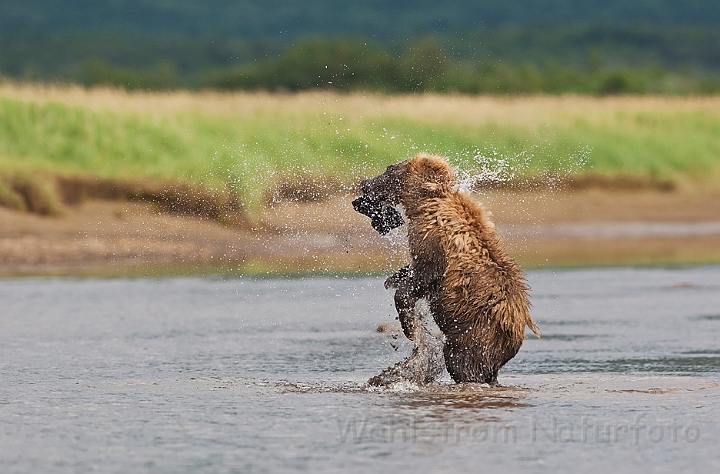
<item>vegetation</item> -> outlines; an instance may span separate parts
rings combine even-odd
[[[47,33],[20,32],[0,34],[0,73],[23,80],[66,81],[88,85],[108,85],[130,89],[155,90],[190,88],[289,90],[328,89],[343,91],[361,90],[387,92],[419,91],[476,93],[582,93],[599,95],[628,93],[705,94],[720,91],[720,32],[717,28],[641,26],[586,26],[506,27],[471,32],[416,36],[410,39],[375,42],[358,37],[316,37],[300,39],[289,44],[277,40],[179,36],[85,32]]]
[[[499,93],[674,94],[705,94],[720,91],[720,5],[702,0],[659,0],[630,2],[619,0],[516,0],[512,2],[457,0],[445,2],[390,0],[383,2],[362,0],[349,4],[336,0],[310,0],[305,2],[244,0],[129,1],[39,0],[30,3],[0,2],[0,75],[18,80],[104,85],[144,90],[200,89],[204,88],[282,90],[330,89],[343,91]]]
[[[440,43],[430,38],[414,43],[397,57],[377,45],[369,45],[361,40],[329,40],[320,38],[300,42],[281,56],[234,68],[221,69],[206,75],[203,84],[216,89],[255,89],[296,91],[311,89],[346,91],[360,90],[393,93],[418,92],[457,92],[465,94],[572,93],[599,95],[628,94],[704,94],[720,92],[720,76],[706,71],[691,70],[675,71],[659,65],[603,66],[601,52],[597,50],[590,54],[586,65],[571,65],[552,62],[541,64],[524,59],[517,63],[488,59],[480,62],[467,59],[454,58]],[[118,70],[115,77],[109,68],[104,82],[120,86],[123,72]]]
[[[293,174],[330,178],[349,184],[358,176],[376,173],[388,164],[421,151],[447,155],[468,175],[480,175],[500,180],[533,176],[593,173],[648,176],[715,188],[720,180],[720,99],[592,99],[579,97],[496,99],[453,96],[389,97],[321,93],[287,96],[263,94],[132,94],[103,90],[16,88],[7,85],[0,89],[0,175],[84,175],[121,179],[169,179],[219,189],[234,189],[249,207],[261,204],[279,178]]]
[[[720,23],[720,8],[716,2],[704,0],[555,0],[551,1],[519,0],[500,2],[489,0],[452,0],[441,2],[426,0],[407,1],[403,0],[357,0],[351,3],[340,0],[307,0],[301,3],[291,0],[185,0],[170,2],[166,0],[103,0],[90,2],[86,0],[35,0],[31,2],[0,2],[0,30],[50,31],[86,29],[101,30],[119,30],[135,32],[161,31],[166,34],[216,34],[228,37],[268,37],[282,34],[291,37],[313,34],[340,34],[349,32],[369,37],[395,35],[401,30],[412,34],[422,31],[466,30],[479,26],[489,27],[512,24],[556,24],[602,22],[615,24],[645,22],[664,25],[692,24],[713,25]]]

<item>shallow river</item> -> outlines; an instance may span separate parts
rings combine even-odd
[[[382,289],[382,278],[252,279],[248,278],[78,279],[32,279],[0,280],[0,472],[25,472],[447,472],[720,472],[720,266],[673,269],[603,269],[529,272],[534,317],[544,333],[541,341],[529,335],[520,353],[499,373],[502,387],[456,386],[448,380],[428,388],[401,386],[380,390],[365,389],[363,382],[409,353],[409,344],[375,331],[377,324],[395,319],[390,293]]]

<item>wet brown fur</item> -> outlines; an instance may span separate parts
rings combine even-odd
[[[453,170],[445,158],[421,154],[389,167],[386,173],[362,182],[363,193],[382,200],[391,205],[402,204],[407,218],[411,263],[388,279],[385,286],[396,288],[395,302],[405,334],[411,338],[414,333],[412,312],[418,299],[427,297],[434,319],[445,336],[444,355],[448,371],[456,382],[496,383],[499,369],[519,351],[527,325],[536,335],[540,332],[529,314],[528,286],[520,268],[502,249],[494,227],[480,205],[469,194],[456,190]]]

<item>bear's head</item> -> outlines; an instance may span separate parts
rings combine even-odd
[[[438,197],[448,193],[454,183],[454,172],[447,160],[443,157],[425,154],[419,154],[414,157],[389,166],[385,172],[375,177],[361,181],[361,188],[363,195],[375,201],[391,206],[417,201],[424,198]]]

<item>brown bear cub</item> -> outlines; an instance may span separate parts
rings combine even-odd
[[[383,174],[362,181],[361,190],[366,199],[384,206],[402,206],[407,221],[411,263],[386,280],[386,287],[395,289],[395,303],[405,335],[412,340],[418,319],[413,313],[416,302],[424,297],[427,301],[434,319],[445,337],[444,357],[447,370],[456,382],[497,383],[498,370],[517,354],[523,341],[526,325],[538,336],[539,330],[529,314],[528,286],[520,267],[502,250],[494,227],[479,204],[467,193],[456,189],[453,169],[445,158],[422,154],[388,167]]]

